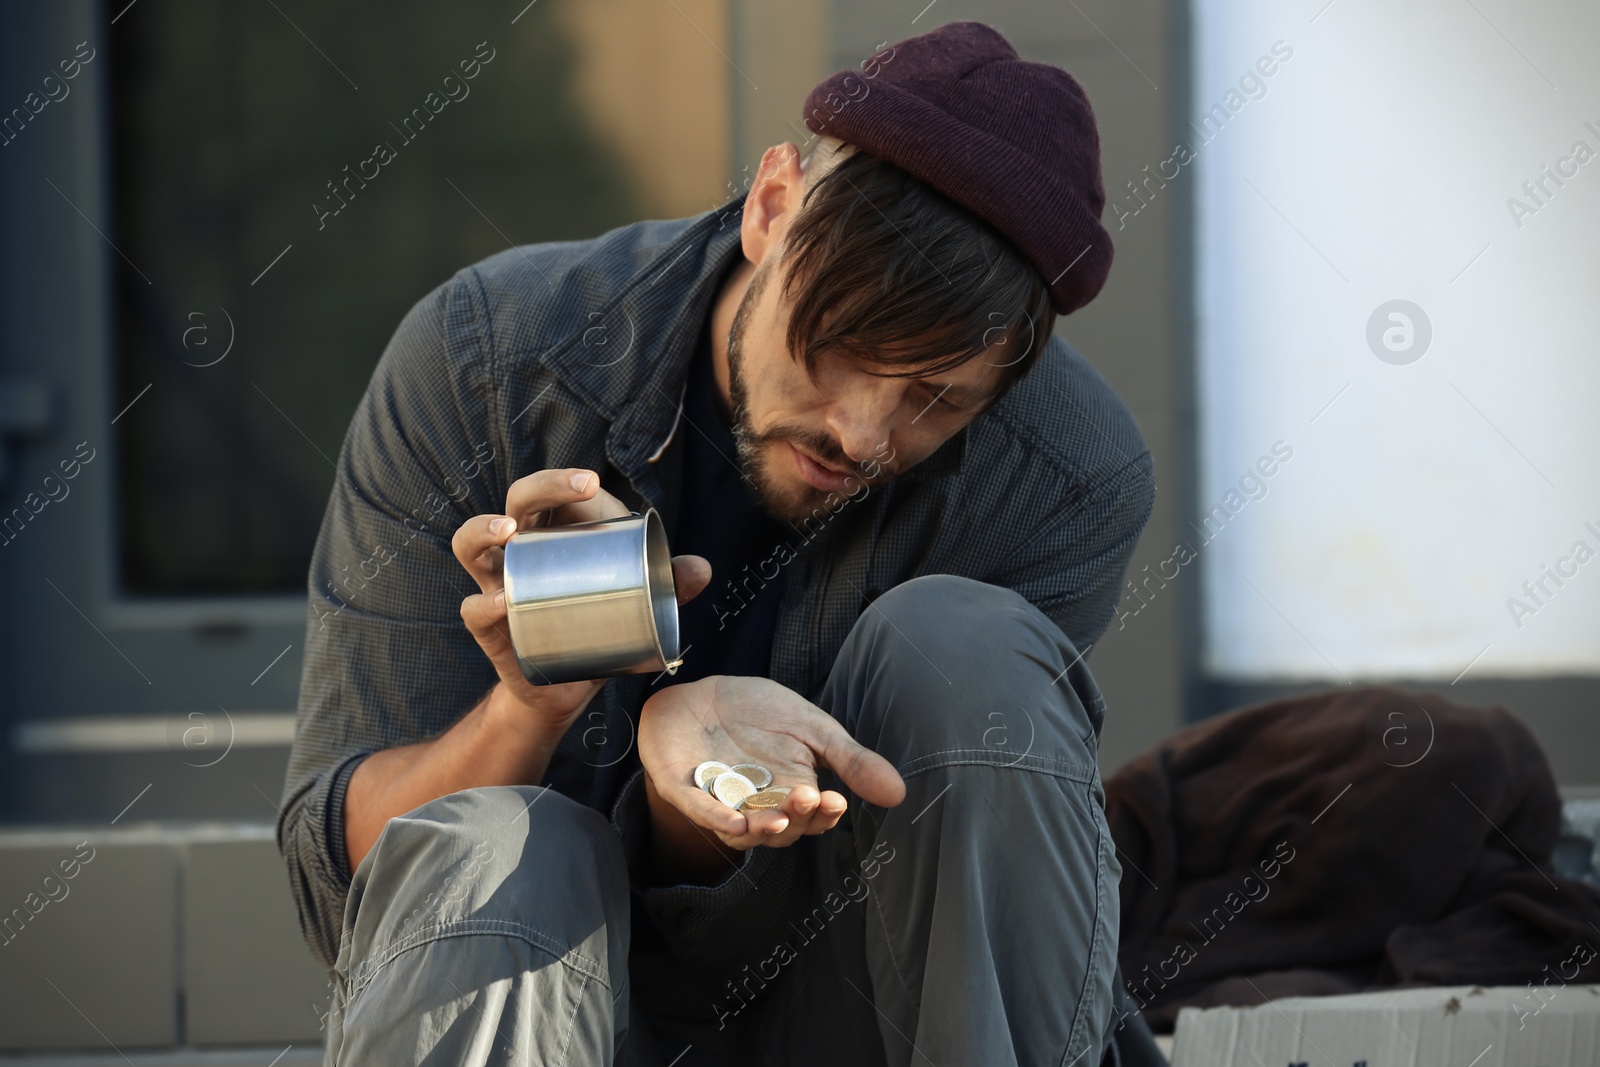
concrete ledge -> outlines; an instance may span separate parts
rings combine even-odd
[[[298,1048],[314,1050],[307,1062],[320,1062],[322,1014],[331,998],[326,974],[303,942],[271,823],[204,822],[6,828],[0,835],[0,1064],[24,1053],[57,1063],[48,1050],[83,1050],[75,1055],[111,1054],[113,1063],[135,1048],[140,1062],[267,1064],[282,1051],[285,1064]],[[272,1048],[266,1057],[227,1051],[189,1053],[194,1045]]]
[[[139,1067],[268,1067],[314,1067],[324,1062],[320,1047],[295,1045],[288,1048],[246,1048],[223,1050],[196,1050],[184,1049],[159,1052],[141,1052],[138,1057]],[[0,1054],[0,1065],[7,1067],[125,1067],[129,1060],[115,1051],[103,1053],[28,1054],[24,1055]]]

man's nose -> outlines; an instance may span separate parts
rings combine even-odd
[[[895,415],[905,386],[897,380],[885,379],[882,383],[855,391],[834,405],[829,420],[846,456],[854,463],[863,463],[879,455],[879,450],[891,435]]]

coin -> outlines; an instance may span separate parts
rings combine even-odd
[[[739,806],[740,810],[770,810],[780,808],[788,795],[789,789],[764,789],[749,795]]]
[[[693,776],[696,786],[710,791],[711,782],[716,776],[727,773],[731,767],[721,761],[705,761],[696,767]]]
[[[737,808],[749,796],[757,792],[752,782],[741,774],[731,771],[716,777],[712,786],[712,793],[719,800],[730,807]]]
[[[751,781],[757,790],[765,789],[773,780],[772,774],[765,767],[751,763],[733,765],[732,770],[743,775]]]

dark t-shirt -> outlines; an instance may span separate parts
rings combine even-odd
[[[672,554],[700,554],[712,564],[712,581],[702,593],[679,609],[681,666],[674,675],[661,677],[652,690],[717,674],[768,677],[782,578],[762,582],[761,563],[772,558],[775,545],[794,530],[761,511],[754,491],[741,475],[731,426],[715,390],[708,324],[690,361],[681,420],[667,448],[682,450],[678,519],[668,533]],[[680,1023],[700,1018],[720,991],[705,986],[670,953],[638,894],[633,894],[630,962],[636,1001],[657,1039],[666,1042],[700,1040],[693,1029],[679,1030]]]
[[[682,449],[679,515],[668,535],[672,553],[702,555],[712,564],[712,581],[700,595],[680,608],[680,653],[684,662],[675,675],[661,680],[660,685],[675,684],[718,674],[767,677],[783,578],[763,579],[762,571],[771,576],[774,548],[794,530],[761,510],[754,488],[742,477],[730,421],[715,390],[709,322],[689,367],[681,424],[668,447]]]

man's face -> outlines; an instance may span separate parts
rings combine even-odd
[[[923,460],[980,413],[1005,373],[1000,359],[980,357],[925,378],[884,377],[882,370],[906,371],[906,367],[884,368],[842,352],[826,352],[818,361],[816,382],[785,346],[789,302],[781,301],[777,256],[767,256],[758,266],[733,318],[727,348],[733,429],[741,469],[756,489],[767,512],[780,519],[797,523],[825,506],[830,496],[859,498],[865,487],[876,487]]]

